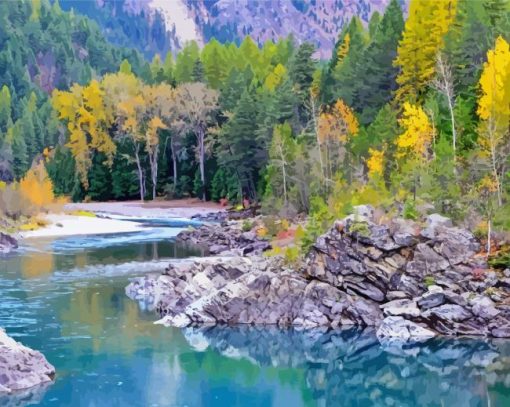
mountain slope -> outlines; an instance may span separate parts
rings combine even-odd
[[[96,20],[109,40],[119,45],[128,45],[135,46],[147,56],[151,57],[156,53],[163,55],[169,50],[175,52],[183,46],[186,41],[195,40],[200,46],[214,37],[221,42],[239,42],[248,34],[260,44],[269,39],[273,40],[291,35],[300,43],[308,41],[316,45],[322,58],[329,57],[339,33],[354,15],[367,24],[374,11],[383,12],[390,0],[171,0],[99,0],[91,1],[61,0],[62,8],[73,9]]]

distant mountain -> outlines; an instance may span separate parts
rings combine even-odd
[[[213,37],[222,42],[239,42],[248,34],[259,43],[272,39],[293,35],[297,42],[309,41],[316,45],[322,58],[329,57],[339,33],[343,27],[353,16],[357,16],[366,24],[375,10],[382,13],[390,0],[92,0],[60,0],[62,8],[68,10],[72,8],[98,22],[107,38],[115,44],[125,46],[135,46],[149,58],[157,53],[162,54],[180,49],[186,41],[194,40],[202,45]]]

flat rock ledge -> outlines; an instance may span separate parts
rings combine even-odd
[[[52,381],[55,375],[55,369],[40,352],[36,351],[24,346],[7,335],[4,330],[0,328],[0,394],[12,393],[25,390],[39,385],[43,385]]]
[[[456,335],[510,337],[510,279],[505,274],[489,269],[482,256],[476,255],[480,250],[479,243],[469,231],[453,226],[450,220],[439,215],[430,215],[424,225],[409,220],[397,219],[386,225],[373,223],[371,207],[357,207],[357,213],[335,223],[331,230],[317,239],[300,270],[293,270],[285,266],[280,259],[261,256],[209,258],[171,264],[161,275],[149,275],[133,280],[126,289],[127,295],[155,309],[162,318],[158,323],[180,327],[196,325],[239,324],[293,326],[307,328],[323,326],[333,328],[352,325],[375,327],[379,340],[424,340],[436,335]]]

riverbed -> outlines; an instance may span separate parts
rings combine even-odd
[[[123,290],[131,277],[163,270],[169,260],[203,255],[199,251],[176,245],[173,237],[187,225],[185,221],[144,221],[141,230],[129,233],[43,238],[26,240],[18,251],[0,259],[0,323],[12,337],[43,353],[58,371],[55,383],[20,395],[0,396],[0,405],[89,406],[327,406],[335,405],[442,406],[510,406],[510,340],[437,339],[421,344],[379,343],[372,330],[351,328],[337,331],[241,327],[189,328],[183,330],[154,325],[155,314],[145,306],[127,298]]]

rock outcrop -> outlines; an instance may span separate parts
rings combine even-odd
[[[286,267],[277,259],[258,256],[203,259],[196,262],[171,265],[163,275],[145,277],[133,281],[127,289],[128,296],[151,304],[162,317],[161,323],[181,327],[196,324],[271,324],[282,326],[300,326],[308,328],[320,326],[334,327],[349,325],[377,327],[379,339],[396,338],[402,340],[414,340],[440,334],[510,337],[510,285],[505,277],[488,268],[483,256],[478,256],[479,244],[473,235],[466,230],[452,226],[450,219],[437,215],[430,215],[424,226],[401,218],[385,225],[373,223],[371,207],[357,207],[357,213],[335,223],[332,229],[317,239],[300,271]],[[203,229],[204,235],[217,229]]]
[[[9,337],[4,330],[0,328],[0,393],[9,393],[31,388],[42,384],[51,382],[53,380],[55,373],[54,367],[48,363],[45,357],[39,352],[26,347]]]
[[[3,253],[7,253],[14,249],[16,249],[18,246],[17,242],[15,238],[7,234],[0,232],[0,254]]]
[[[203,225],[195,229],[186,230],[179,233],[176,240],[180,243],[195,245],[205,249],[212,255],[219,255],[217,254],[235,256],[259,255],[264,251],[269,250],[271,246],[268,241],[258,237],[255,232],[249,231],[242,231],[241,223],[235,222],[224,222],[221,224],[209,224]]]

